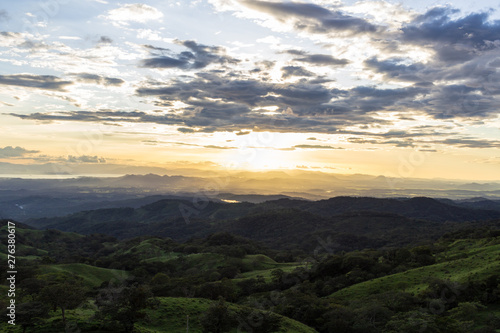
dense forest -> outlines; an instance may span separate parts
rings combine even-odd
[[[500,328],[500,224],[493,211],[459,208],[428,198],[401,201],[335,198],[328,201],[312,202],[284,199],[257,204],[232,204],[210,203],[187,223],[175,208],[184,203],[173,200],[161,201],[138,208],[108,209],[82,212],[59,218],[31,220],[30,225],[16,222],[16,327],[3,322],[0,330],[7,332],[352,332],[451,332],[498,332]],[[1,232],[2,281],[7,280],[7,220],[3,220]],[[7,316],[8,299],[2,298],[0,306]],[[0,286],[2,294],[8,293],[9,285],[6,281]]]

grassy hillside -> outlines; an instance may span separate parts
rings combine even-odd
[[[186,332],[187,319],[189,315],[189,333],[201,333],[200,317],[207,311],[212,301],[206,299],[196,298],[188,298],[158,297],[159,305],[157,309],[147,309],[147,318],[136,323],[136,332],[145,333],[182,333]],[[99,330],[100,325],[94,317],[96,306],[90,301],[83,304],[77,309],[67,311],[67,317],[68,327],[75,329],[71,332],[81,331],[97,333],[109,331]],[[317,331],[301,323],[286,317],[280,316],[282,321],[280,332],[299,333],[315,333]],[[54,332],[53,327],[59,325],[61,320],[60,311],[51,311],[50,316],[46,321],[46,325],[37,328],[37,333]],[[3,321],[0,327],[1,332],[7,332],[18,333],[23,331],[20,326],[12,327],[8,326]],[[228,303],[229,309],[236,312],[245,308],[235,304]],[[239,323],[251,323],[250,318],[244,317],[238,317]],[[242,332],[235,327],[230,333]],[[255,310],[257,315],[262,310]]]
[[[173,333],[177,332],[181,333],[186,332],[187,315],[189,317],[189,332],[198,333],[202,332],[199,320],[200,316],[206,312],[211,302],[210,300],[193,298],[181,298],[163,297],[158,299],[160,300],[160,305],[158,309],[152,310],[148,310],[149,322],[140,322],[137,326],[143,333],[164,332]],[[282,325],[281,332],[300,333],[312,333],[317,331],[294,320],[282,316]],[[229,304],[229,309],[236,311],[242,309],[241,305]],[[249,321],[248,318],[238,318],[243,322]],[[236,327],[231,333],[237,332]]]
[[[376,213],[349,213],[328,221],[306,212],[300,213],[288,208],[281,211],[266,212],[239,219],[237,223],[250,224],[247,230],[253,230],[270,239],[274,232],[282,232],[282,242],[294,243],[309,222],[318,227],[313,233],[314,261],[305,266],[304,253],[295,249],[276,251],[237,235],[221,232],[179,243],[169,238],[145,236],[122,240],[103,235],[82,235],[54,230],[35,230],[18,225],[17,229],[18,255],[25,259],[18,262],[19,309],[26,308],[25,319],[39,312],[38,320],[26,331],[41,333],[59,331],[63,328],[61,301],[51,296],[60,295],[66,300],[74,296],[78,303],[67,305],[66,323],[80,332],[120,331],[127,318],[136,318],[135,332],[185,332],[188,316],[190,332],[201,332],[201,316],[209,311],[221,310],[210,305],[222,298],[232,314],[244,322],[252,312],[256,315],[280,316],[282,323],[281,332],[330,332],[342,329],[347,332],[394,333],[410,332],[401,325],[416,318],[422,321],[434,332],[476,333],[476,329],[487,328],[489,333],[500,323],[500,231],[494,228],[481,228],[480,224],[448,234],[435,243],[435,235],[424,232],[422,221],[408,219],[394,214]],[[377,242],[396,237],[400,231],[412,231],[414,239],[426,240],[425,246],[375,247],[352,252],[338,251],[339,245],[348,247],[357,242],[371,244],[362,234],[371,234]],[[430,307],[432,301],[441,302],[444,288],[456,293],[454,301],[446,300],[438,313]],[[331,222],[335,224],[337,239],[321,231],[322,226]],[[20,333],[20,327],[10,328],[0,322],[0,331]],[[0,290],[5,296],[7,286],[6,281],[0,286]],[[6,310],[6,302],[0,298],[0,305]],[[470,317],[461,315],[470,311]]]
[[[424,290],[429,286],[430,278],[437,278],[460,283],[465,283],[469,281],[481,281],[492,275],[500,273],[500,238],[458,240],[446,245],[446,250],[440,253],[436,258],[438,262],[434,265],[426,266],[387,276],[360,283],[338,291],[329,296],[337,300],[352,300],[366,297],[370,295],[384,292],[388,290],[398,290],[416,294]]]
[[[44,265],[40,266],[40,275],[59,273],[74,274],[83,279],[83,282],[90,287],[99,287],[103,282],[115,280],[121,280],[125,279],[129,276],[128,272],[120,270],[102,268],[79,263],[71,263],[73,264]]]

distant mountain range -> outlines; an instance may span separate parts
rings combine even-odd
[[[327,200],[311,201],[285,198],[257,203],[229,203],[213,201],[195,201],[184,198],[164,199],[135,208],[113,208],[84,211],[61,217],[34,219],[25,222],[31,226],[45,229],[49,228],[75,232],[83,234],[102,233],[121,238],[129,238],[144,235],[155,235],[169,237],[177,241],[186,241],[193,237],[202,237],[215,232],[229,232],[262,242],[270,247],[278,249],[290,249],[297,246],[305,250],[313,250],[320,239],[336,249],[349,250],[361,249],[369,247],[400,246],[417,243],[422,239],[430,239],[437,238],[445,232],[472,226],[496,225],[500,223],[500,210],[491,210],[462,207],[456,201],[451,203],[424,197],[392,199],[361,197],[335,197]],[[484,205],[483,201],[478,201],[480,206]]]
[[[0,178],[0,217],[8,218],[24,221],[31,218],[62,216],[88,209],[131,207],[136,208],[163,199],[180,199],[190,200],[194,197],[203,197],[215,202],[242,202],[261,203],[265,201],[288,198],[295,199],[320,200],[332,197],[349,196],[387,198],[431,197],[438,198],[442,202],[456,207],[500,210],[500,183],[469,183],[456,181],[389,178],[381,176],[328,174],[319,172],[301,171],[240,172],[236,171],[226,173],[185,169],[178,169],[179,174],[165,175],[148,174],[144,175],[127,175],[119,177],[90,177],[51,179]]]

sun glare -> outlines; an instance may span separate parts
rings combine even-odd
[[[264,148],[243,148],[228,155],[224,163],[234,169],[240,169],[252,171],[272,170],[281,169],[291,169],[298,163],[290,152]]]

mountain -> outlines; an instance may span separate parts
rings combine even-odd
[[[441,222],[448,221],[460,222],[469,221],[479,221],[498,218],[500,217],[499,211],[463,207],[453,203],[447,203],[435,199],[423,197],[396,199],[391,199],[364,197],[348,197],[342,196],[331,198],[326,200],[310,201],[291,199],[283,199],[267,202],[262,204],[263,207],[293,208],[313,213],[322,216],[328,217],[345,213],[364,211],[398,214],[405,217]]]
[[[476,223],[500,218],[500,212],[459,207],[441,202],[432,198],[387,199],[344,197],[337,197],[326,200],[312,201],[285,198],[256,204],[247,202],[235,203],[178,199],[165,199],[148,204],[138,208],[114,208],[85,211],[61,217],[34,219],[25,222],[35,227],[77,232],[82,234],[103,233],[123,239],[143,235],[157,235],[171,238],[178,241],[185,241],[193,237],[200,237],[217,232],[229,232],[263,242],[269,246],[278,249],[298,247],[304,250],[308,250],[316,245],[318,237],[329,237],[338,249],[348,250],[369,247],[397,246],[405,244],[415,244],[421,239],[420,234],[425,233],[428,238],[435,239],[445,232],[461,227],[461,224]]]
[[[483,198],[471,198],[473,199],[465,200],[461,200],[455,201],[455,205],[456,204],[462,207],[477,209],[489,210],[500,211],[500,200],[491,200]]]

